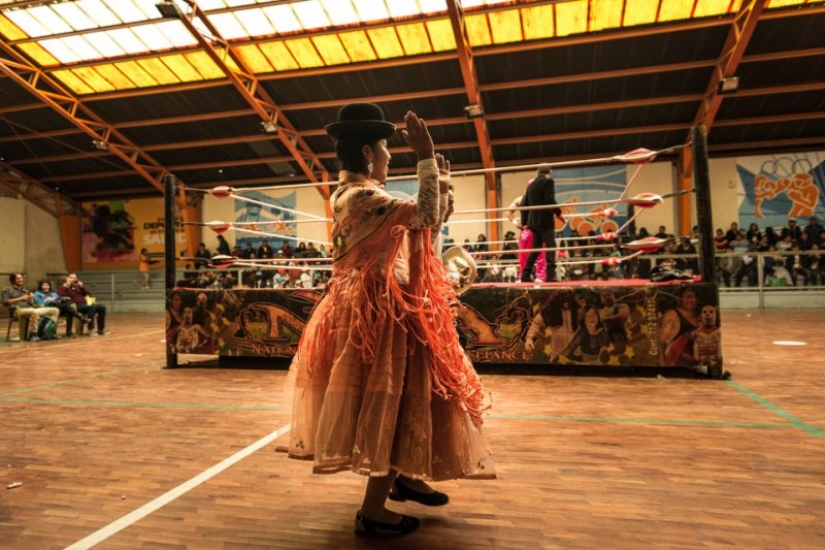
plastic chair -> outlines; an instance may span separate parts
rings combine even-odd
[[[8,320],[6,340],[7,342],[11,340],[11,330],[13,325],[18,321],[18,337],[21,341],[26,339],[24,335],[28,327],[27,319],[19,317],[16,313],[16,308],[12,308],[4,305],[2,307],[8,315]]]

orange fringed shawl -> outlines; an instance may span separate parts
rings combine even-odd
[[[422,346],[410,346],[409,349],[423,349],[431,373],[432,391],[447,400],[457,403],[471,418],[475,425],[480,426],[485,405],[481,381],[461,349],[450,306],[456,297],[441,260],[435,254],[431,244],[429,228],[409,229],[403,224],[414,205],[391,199],[368,186],[356,191],[359,214],[350,216],[340,224],[336,221],[334,274],[324,298],[328,305],[315,331],[318,335],[328,334],[336,315],[336,305],[341,293],[347,293],[350,302],[361,304],[361,311],[354,311],[347,344],[359,350],[361,359],[367,365],[376,359],[377,336],[381,333],[381,323],[395,321],[404,327],[409,339],[417,340]],[[324,338],[318,337],[309,349],[309,376],[324,374],[311,372],[317,367],[330,368],[332,348]]]

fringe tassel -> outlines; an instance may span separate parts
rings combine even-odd
[[[346,257],[336,267],[336,274],[330,282],[324,301],[329,302],[325,307],[324,315],[315,329],[315,341],[308,343],[308,376],[327,375],[333,360],[331,353],[334,346],[328,344],[333,332],[338,306],[346,301],[354,304],[348,344],[359,350],[363,362],[370,365],[375,359],[382,326],[391,321],[399,323],[413,339],[419,342],[423,348],[431,371],[432,391],[447,400],[455,402],[468,413],[476,425],[481,425],[483,412],[490,407],[484,404],[484,395],[480,379],[460,346],[451,307],[457,298],[444,266],[430,245],[430,229],[410,230],[401,225],[391,228],[392,249],[388,255],[377,254],[371,259],[352,266]],[[406,286],[399,283],[394,270],[396,259],[406,237],[409,247],[409,282]],[[386,258],[385,265],[377,265],[380,257]]]

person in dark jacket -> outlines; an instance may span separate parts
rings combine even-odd
[[[529,228],[533,236],[533,248],[555,248],[556,244],[555,235],[555,218],[558,217],[563,223],[564,219],[560,208],[545,208],[547,209],[521,210],[522,226]],[[543,165],[538,168],[536,177],[528,186],[521,203],[522,207],[530,206],[555,205],[555,183],[552,177],[552,171],[548,165]],[[532,251],[528,257],[520,278],[522,282],[529,282],[533,280],[533,270],[540,253],[539,251]],[[555,260],[556,256],[555,250],[549,250],[545,252],[547,276],[547,281],[556,281],[556,276]]]

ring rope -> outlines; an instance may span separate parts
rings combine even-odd
[[[546,162],[522,165],[475,169],[451,172],[453,176],[460,175],[464,176],[469,175],[481,174],[489,172],[514,172],[537,168],[541,166],[548,166],[554,168],[585,166],[597,164],[628,163],[636,163],[649,162],[659,155],[677,152],[690,144],[686,143],[655,151],[644,149],[637,149],[621,155],[600,158],[553,162]],[[415,176],[392,176],[384,181],[394,181],[408,179]]]

